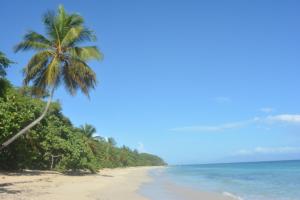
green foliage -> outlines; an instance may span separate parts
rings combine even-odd
[[[6,57],[5,54],[0,51],[0,97],[3,96],[7,88],[11,87],[10,83],[5,79],[6,73],[5,69],[8,67],[9,67],[9,65],[13,63],[13,62]]]
[[[0,78],[3,78],[6,74],[5,70],[8,66],[9,68],[9,65],[13,63],[13,62],[6,57],[5,54],[0,51]]]
[[[99,168],[110,167],[108,168],[119,167],[153,165],[164,165],[163,160],[156,156],[144,153],[140,153],[125,146],[120,148],[116,146],[116,141],[112,138],[105,139],[99,136],[92,137],[96,130],[92,125],[86,125],[80,128],[74,127],[68,118],[62,114],[60,104],[56,102],[51,104],[49,112],[44,119],[27,134],[22,136],[9,146],[0,152],[0,169],[12,170],[13,169],[55,169],[60,171],[77,170],[88,170],[95,173]],[[20,93],[20,89],[15,89],[6,81],[7,86],[6,91],[0,98],[0,142],[4,141],[39,116],[43,110],[45,103],[40,99],[31,97],[28,93]]]
[[[140,156],[139,157],[137,163],[142,166],[142,165],[151,166],[162,165],[166,165],[166,163],[159,157],[158,156],[146,153],[142,153],[138,155]]]
[[[6,93],[8,89],[12,87],[12,86],[9,81],[4,78],[0,78],[0,97],[3,97]]]

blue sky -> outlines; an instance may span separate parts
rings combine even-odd
[[[8,69],[8,78],[16,85],[22,85],[22,70],[33,52],[13,54],[12,47],[20,41],[23,34],[29,29],[44,33],[41,17],[44,12],[50,9],[56,9],[59,4],[63,4],[68,12],[79,12],[86,20],[86,25],[94,30],[98,37],[97,44],[104,54],[104,60],[100,63],[94,62],[90,64],[96,72],[99,80],[97,88],[92,92],[90,101],[80,93],[75,97],[71,97],[61,88],[56,92],[56,96],[63,105],[63,112],[77,125],[88,123],[95,125],[99,135],[114,137],[118,142],[143,151],[160,155],[168,162],[172,164],[283,159],[300,158],[300,97],[299,93],[300,79],[300,1],[243,0],[213,1],[161,1],[157,0],[117,1],[48,1],[14,1],[2,0],[0,13],[2,29],[0,33],[1,43],[1,50],[18,63]]]

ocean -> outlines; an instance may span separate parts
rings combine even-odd
[[[191,191],[203,191],[222,194],[220,195],[231,196],[241,200],[300,200],[300,161],[274,161],[270,162],[233,163],[225,164],[214,164],[192,165],[170,166],[164,169],[154,170],[149,173],[153,178],[153,182],[148,183],[143,186],[141,192],[152,200],[177,200],[182,199],[187,200],[195,198],[181,196],[176,194],[182,187]]]

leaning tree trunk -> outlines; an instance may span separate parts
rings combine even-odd
[[[24,134],[30,129],[36,125],[44,118],[46,114],[49,109],[52,100],[54,89],[53,87],[52,90],[48,99],[48,101],[45,108],[43,112],[38,118],[21,130],[15,135],[2,144],[1,143],[0,151],[6,147],[22,135]]]

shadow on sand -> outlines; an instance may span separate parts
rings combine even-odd
[[[54,171],[50,171],[32,170],[23,170],[21,171],[0,171],[0,177],[1,179],[1,175],[6,176],[9,180],[9,176],[35,176],[51,174],[56,175],[75,176],[98,176],[111,178],[115,176],[106,174],[96,173],[92,173],[85,171],[69,171],[65,173],[62,173]],[[29,181],[22,181],[10,182],[6,183],[4,182],[0,183],[0,195],[1,193],[10,194],[16,194],[21,193],[21,190],[10,189],[10,187],[13,187],[14,185],[21,184],[27,184],[32,182],[43,181],[51,181],[50,178],[39,178],[41,179],[37,179]]]
[[[5,188],[13,185],[13,183],[2,183],[4,184],[0,184],[0,193],[12,194],[16,194],[22,192],[19,190],[15,190],[7,188]]]
[[[0,171],[0,175],[11,176],[36,176],[46,174],[60,174],[59,172],[53,171],[49,171],[33,170],[22,170],[20,171]]]

